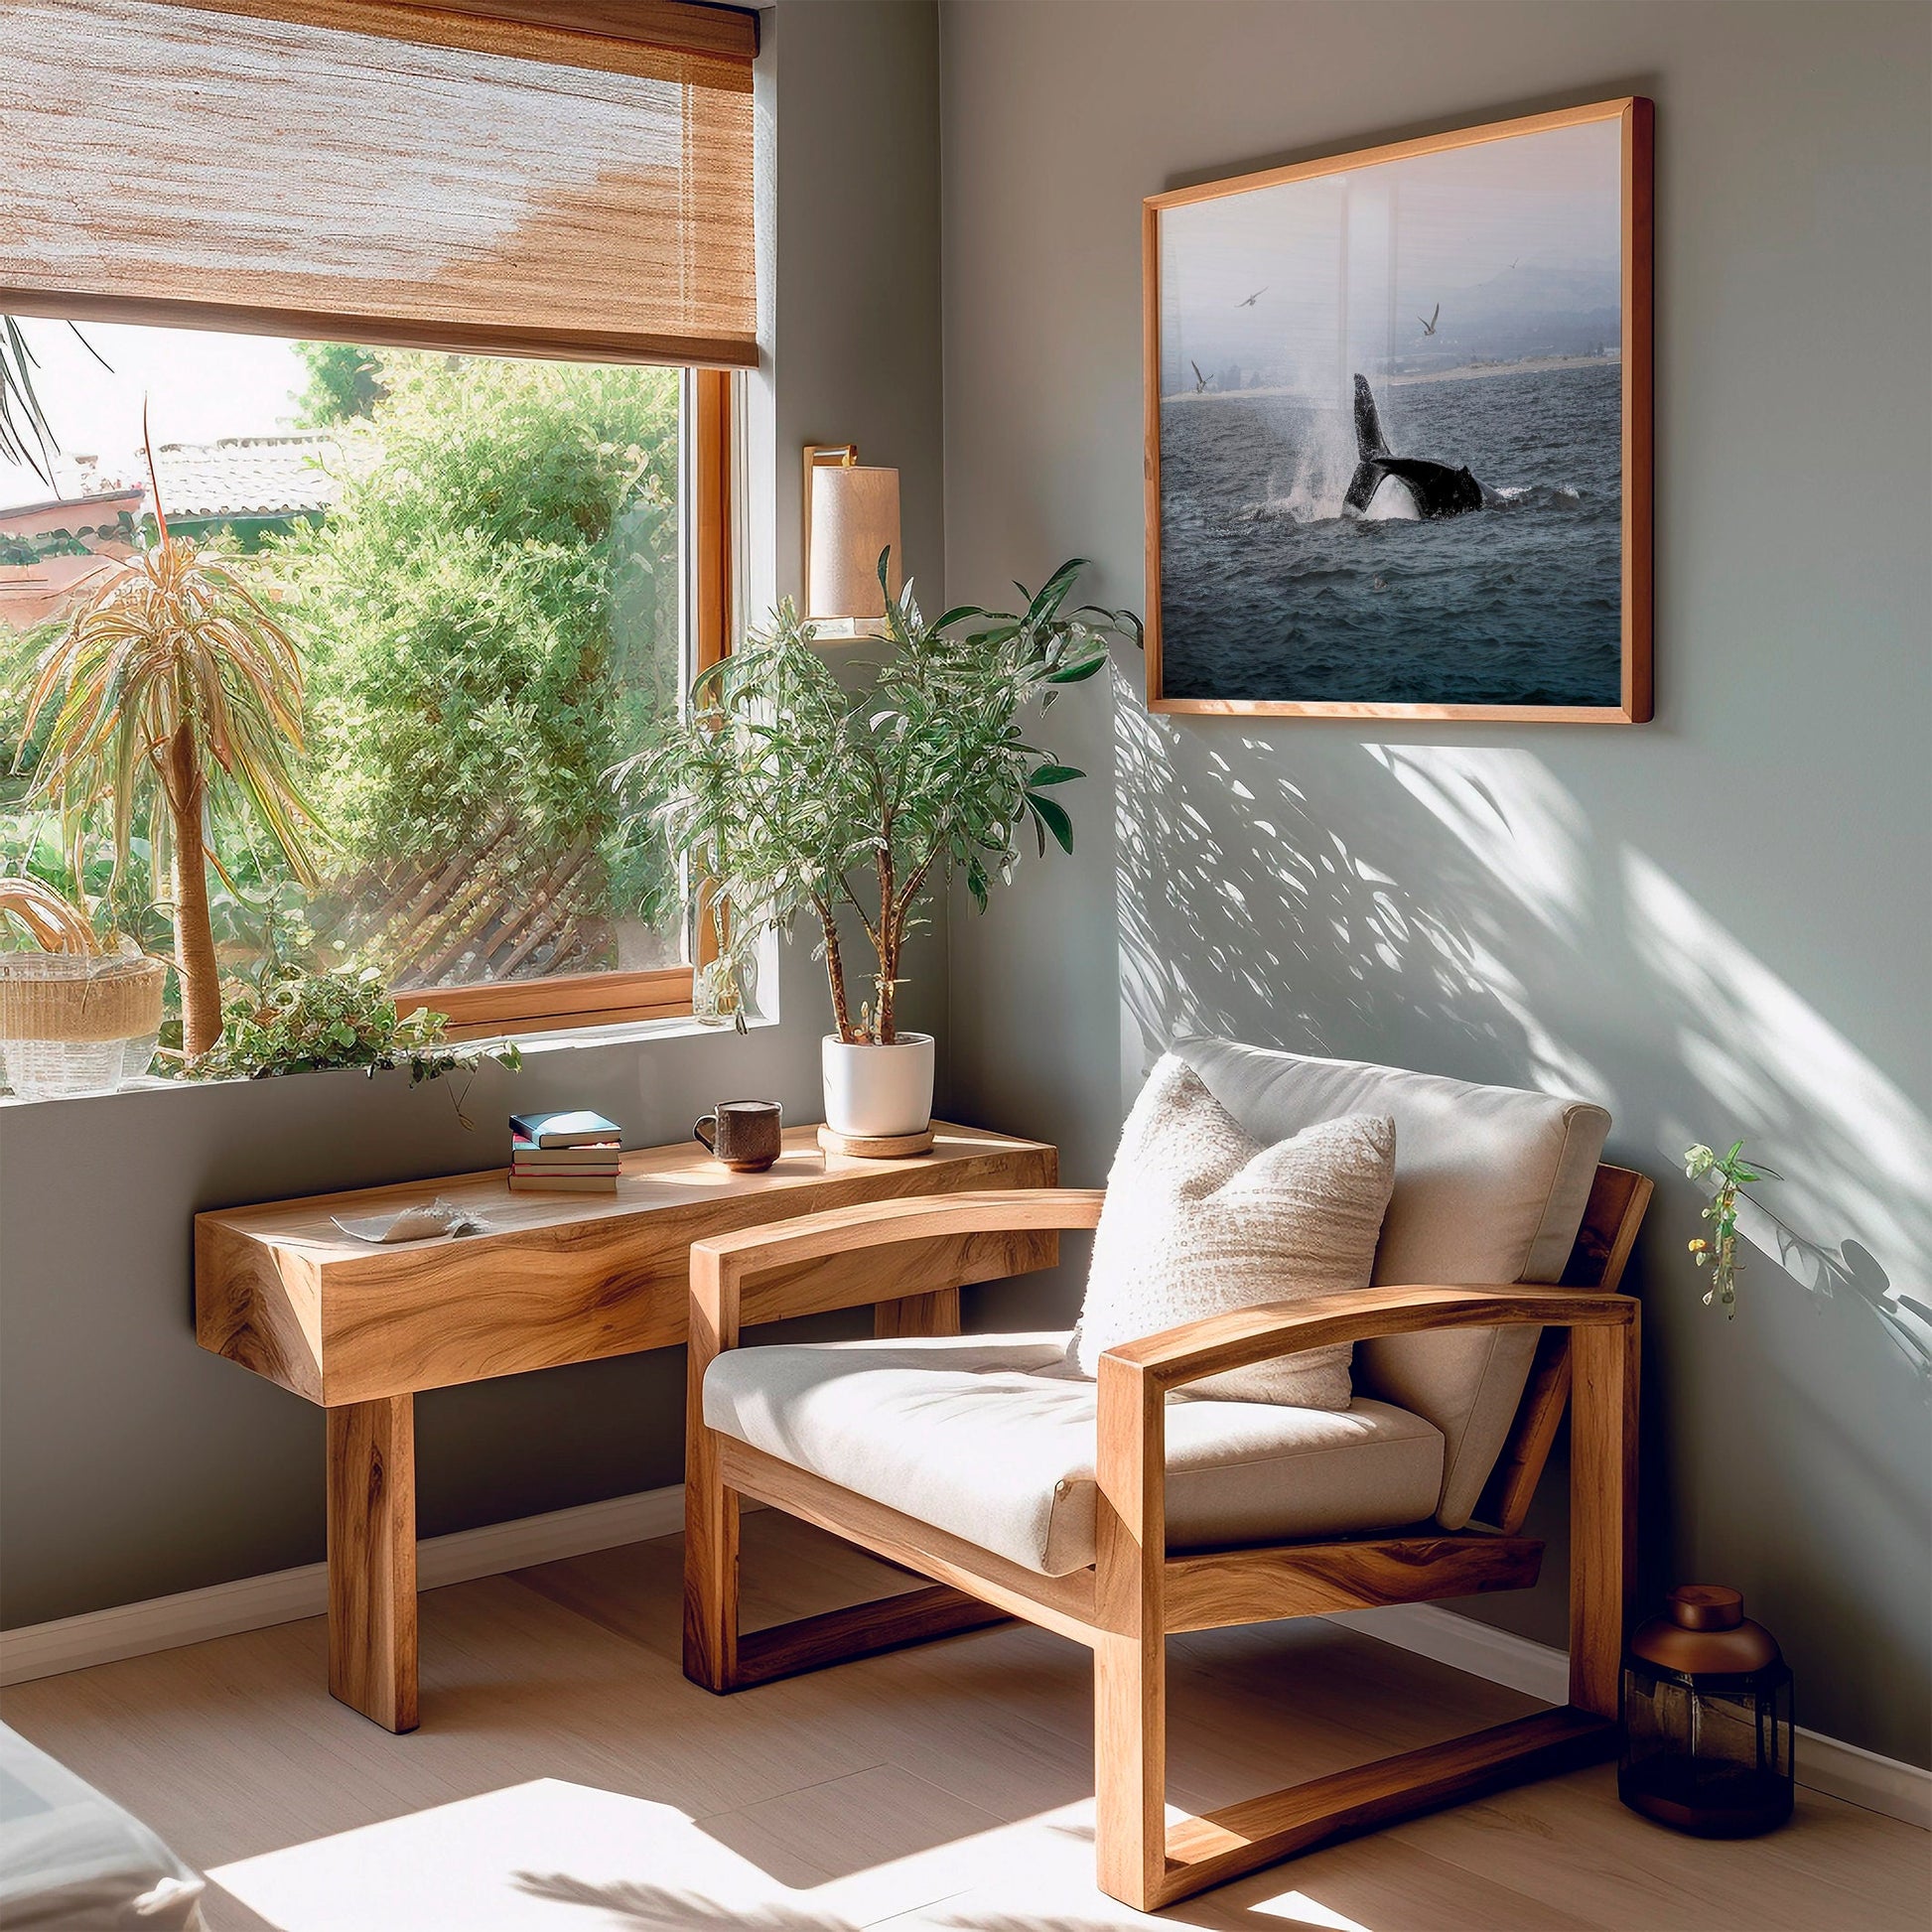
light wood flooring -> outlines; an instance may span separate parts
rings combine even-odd
[[[13,1688],[0,1706],[6,1721],[134,1811],[215,1880],[207,1911],[211,1932],[849,1932],[873,1926],[952,1932],[1098,1932],[1155,1922],[1266,1932],[1921,1932],[1932,1920],[1932,1835],[1803,1790],[1793,1825],[1759,1842],[1706,1845],[1655,1829],[1619,1808],[1608,1767],[1532,1786],[1313,1855],[1145,1919],[1093,1888],[1089,1661],[1074,1644],[1013,1624],[716,1700],[684,1682],[678,1667],[680,1545],[671,1537],[435,1591],[422,1598],[423,1728],[392,1737],[325,1695],[322,1621],[299,1622]],[[1318,1620],[1173,1638],[1171,1800],[1197,1810],[1536,1709],[1529,1699]],[[774,1511],[746,1517],[747,1626],[838,1606],[909,1581]]]

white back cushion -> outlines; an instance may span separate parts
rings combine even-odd
[[[1368,1287],[1394,1172],[1395,1130],[1387,1114],[1325,1120],[1267,1144],[1244,1130],[1185,1062],[1170,1054],[1155,1067],[1124,1126],[1095,1239],[1086,1299],[1070,1355],[1080,1375],[1095,1376],[1104,1349],[1194,1319],[1274,1302]],[[1350,1402],[1349,1343],[1312,1349],[1203,1379],[1185,1387],[1188,1396],[1341,1411]]]
[[[1360,1113],[1386,1114],[1396,1122],[1395,1177],[1372,1273],[1376,1285],[1557,1282],[1580,1227],[1610,1117],[1592,1103],[1368,1064],[1311,1057],[1197,1036],[1173,1047],[1248,1134],[1263,1143],[1289,1138],[1316,1123]],[[1444,1434],[1448,1450],[1438,1522],[1451,1530],[1467,1523],[1512,1424],[1537,1341],[1536,1328],[1514,1327],[1377,1338],[1355,1350],[1354,1379],[1360,1391],[1424,1416]]]

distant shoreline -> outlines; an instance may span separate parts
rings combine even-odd
[[[1477,379],[1576,367],[1621,367],[1620,354],[1532,357],[1513,361],[1460,365],[1441,370],[1411,372],[1374,378],[1377,386],[1408,386],[1467,379]],[[1320,407],[1319,400],[1299,389],[1279,386],[1228,390],[1176,391],[1163,395],[1161,402],[1193,403],[1286,397]]]
[[[1620,354],[1598,355],[1566,355],[1529,358],[1507,362],[1487,362],[1461,365],[1439,371],[1421,371],[1386,376],[1380,379],[1390,387],[1462,379],[1481,378],[1576,367],[1621,366]]]

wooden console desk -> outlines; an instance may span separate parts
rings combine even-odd
[[[392,1731],[418,1724],[413,1396],[423,1390],[683,1343],[687,1334],[688,1245],[703,1238],[861,1201],[974,1189],[1056,1185],[1057,1152],[1050,1146],[939,1123],[931,1153],[882,1162],[819,1153],[811,1126],[786,1131],[784,1156],[764,1174],[732,1175],[694,1144],[625,1153],[616,1194],[509,1192],[503,1170],[200,1214],[196,1222],[196,1327],[200,1343],[327,1409],[330,1692]],[[959,1287],[1053,1265],[1056,1236],[1025,1233],[943,1238],[893,1251],[895,1274],[882,1283],[875,1329],[884,1335],[957,1332]],[[330,1217],[391,1209],[437,1196],[472,1211],[487,1233],[375,1247],[341,1233]],[[802,1268],[800,1275],[856,1265],[837,1258]],[[773,1277],[773,1309],[781,1309],[786,1278]]]

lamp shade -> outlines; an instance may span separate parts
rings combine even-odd
[[[889,583],[894,598],[900,590],[899,479],[897,469],[839,464],[812,469],[806,617],[811,620],[875,620],[884,616],[885,606],[878,574],[880,554],[890,547]]]

